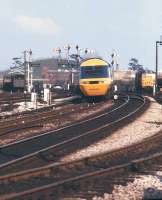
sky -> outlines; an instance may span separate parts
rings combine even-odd
[[[77,43],[81,49],[87,48],[95,50],[97,53],[109,62],[111,62],[111,58],[110,56],[113,50],[115,50],[119,56],[119,66],[122,68],[127,68],[130,59],[133,57],[137,58],[141,64],[148,68],[153,69],[155,68],[155,42],[160,39],[160,35],[162,35],[162,0],[77,0],[48,0],[44,1],[40,0],[0,0],[0,31],[0,71],[9,68],[12,63],[12,58],[22,56],[22,52],[27,49],[32,49],[34,59],[42,57],[50,57],[56,55],[55,49],[59,47],[63,48],[65,45],[70,44],[73,50]],[[159,67],[162,71],[162,45],[159,49]]]

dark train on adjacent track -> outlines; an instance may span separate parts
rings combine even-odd
[[[3,87],[2,85],[3,90],[8,91],[23,91],[24,89],[25,82],[24,79],[24,75],[19,75],[21,74],[17,75],[13,75],[7,74],[8,75],[4,75],[3,78]]]
[[[142,91],[144,92],[148,92],[152,93],[153,91],[153,89],[155,85],[155,74],[154,72],[150,73],[151,72],[138,72],[137,71],[136,76],[135,82],[136,90],[142,92]],[[160,79],[160,78],[159,76],[158,79],[158,83]],[[158,85],[158,89],[160,87],[159,83]]]

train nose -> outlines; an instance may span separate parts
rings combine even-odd
[[[81,90],[85,96],[102,96],[106,94],[108,90],[108,85],[104,84],[100,85],[101,84],[92,84],[94,85],[89,84],[87,85],[80,85]]]

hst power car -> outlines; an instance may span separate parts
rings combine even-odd
[[[80,89],[85,96],[93,97],[98,96],[104,96],[108,94],[112,85],[112,77],[110,64],[100,58],[91,58],[82,62],[80,66],[80,79],[79,83]]]

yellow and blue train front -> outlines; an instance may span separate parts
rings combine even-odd
[[[82,92],[85,96],[103,96],[107,94],[111,86],[112,80],[110,74],[110,68],[108,64],[108,63],[101,59],[90,59],[88,60],[83,62],[80,67],[80,88]]]
[[[90,80],[89,79],[81,80],[80,81],[80,88],[82,92],[85,96],[103,96],[107,94],[110,88],[111,84],[111,80],[110,80],[106,78],[101,78],[97,79],[98,78]]]

